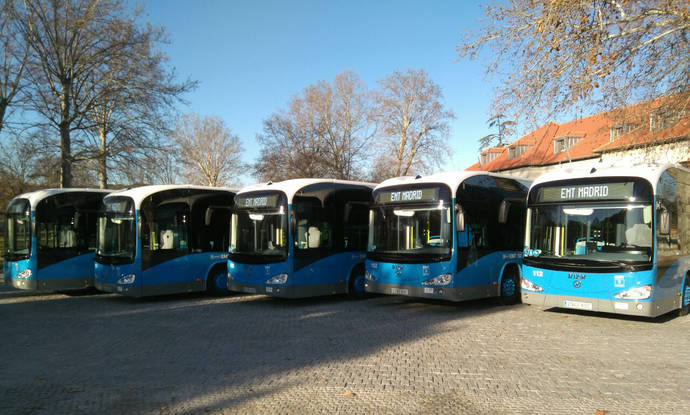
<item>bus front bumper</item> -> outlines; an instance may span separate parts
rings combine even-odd
[[[11,278],[7,279],[7,285],[18,289],[25,290],[44,292],[68,290],[80,290],[92,287],[94,282],[93,278],[68,278],[46,279],[29,279],[27,280]]]
[[[522,303],[550,307],[554,307],[587,311],[600,312],[647,317],[656,317],[672,310],[675,308],[675,301],[622,301],[582,297],[536,293],[523,290],[521,293]]]
[[[227,286],[229,291],[251,294],[257,294],[289,299],[305,298],[326,295],[342,293],[342,290],[336,291],[333,284],[317,284],[293,286],[275,285],[263,285],[233,281],[229,281]]]
[[[474,287],[453,287],[431,286],[426,287],[418,286],[395,284],[386,284],[369,281],[365,281],[365,291],[369,293],[392,295],[398,295],[421,298],[437,299],[458,302],[474,298],[478,298]],[[480,297],[484,297],[487,295],[481,295]]]
[[[142,291],[141,287],[137,286],[129,285],[120,285],[118,284],[104,283],[97,280],[95,282],[95,288],[101,291],[111,293],[115,293],[132,297],[142,297]]]

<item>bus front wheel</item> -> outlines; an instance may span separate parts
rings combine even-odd
[[[679,311],[679,316],[685,316],[689,314],[690,310],[690,275],[685,275],[685,281],[682,288],[681,293],[681,307]]]
[[[356,267],[350,276],[349,281],[348,288],[349,296],[354,299],[363,299],[367,297],[367,294],[364,287],[365,283],[364,268],[362,267]]]
[[[501,281],[500,292],[500,302],[505,305],[509,305],[516,304],[520,300],[519,281],[519,275],[517,271],[511,267],[505,270]]]
[[[227,284],[227,271],[225,267],[217,266],[212,269],[207,278],[206,288],[208,293],[212,295],[222,295],[228,293]]]

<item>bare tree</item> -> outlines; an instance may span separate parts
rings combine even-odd
[[[24,86],[24,70],[29,54],[28,44],[24,39],[17,25],[23,18],[23,8],[18,7],[18,0],[0,0],[0,115],[0,131],[2,131],[8,109]]]
[[[99,73],[99,77],[94,77],[87,85],[86,93],[97,97],[89,113],[94,126],[89,137],[88,145],[95,159],[101,188],[106,188],[108,183],[108,169],[117,169],[117,165],[129,165],[136,164],[137,160],[144,161],[152,153],[163,149],[163,145],[158,138],[169,134],[170,116],[176,103],[182,102],[182,95],[195,87],[197,83],[192,81],[176,82],[174,71],[168,71],[165,64],[167,57],[153,47],[165,41],[164,29],[148,25],[144,27],[136,25],[133,21],[123,22],[119,28],[124,46],[118,56],[112,56]]]
[[[358,179],[363,177],[363,165],[367,157],[363,150],[371,141],[375,133],[374,124],[371,117],[372,105],[368,92],[358,76],[350,70],[336,75],[332,85],[323,82],[318,84],[318,89],[314,94],[309,94],[309,98],[321,104],[319,114],[321,121],[321,136],[325,145],[324,163],[327,169],[327,175],[339,179]]]
[[[379,81],[380,87],[375,93],[376,116],[383,143],[382,152],[377,159],[373,176],[376,180],[388,177],[406,175],[411,172],[427,172],[438,166],[450,152],[447,142],[450,130],[449,123],[454,117],[452,111],[444,109],[442,102],[443,95],[439,86],[433,82],[423,70],[409,70],[404,73],[397,71]]]
[[[487,24],[483,29],[458,46],[459,57],[478,57],[485,48],[489,48],[495,58],[486,71],[502,79],[494,101],[496,112],[519,114],[533,123],[588,106],[598,106],[604,110],[666,94],[684,95],[683,106],[687,107],[690,84],[690,7],[687,0],[649,0],[631,1],[609,0],[557,0],[546,2],[535,0],[512,0],[506,3],[486,7]]]
[[[34,139],[13,135],[5,140],[0,147],[0,185],[0,206],[4,208],[11,199],[21,193],[37,188],[36,180],[45,166],[40,166],[41,156],[40,146]]]
[[[236,178],[243,173],[245,166],[242,162],[243,149],[238,136],[234,135],[231,131],[219,117],[201,117],[196,114],[186,114],[178,119],[175,129],[172,133],[172,138],[179,148],[178,159],[183,167],[183,175],[186,181],[193,183],[214,186],[228,185],[236,182]]]
[[[143,157],[129,158],[122,158],[118,164],[118,168],[111,170],[113,183],[117,183],[117,186],[127,185],[128,186],[134,186],[152,184],[174,184],[181,183],[182,179],[179,174],[181,167],[176,159],[175,152],[180,150],[169,143],[160,143],[162,147],[146,151]]]
[[[35,63],[29,66],[27,73],[31,86],[27,94],[29,108],[45,118],[59,133],[61,187],[72,187],[72,165],[76,158],[73,152],[73,132],[86,130],[94,127],[88,115],[102,96],[87,92],[93,79],[101,79],[104,70],[112,60],[122,57],[122,53],[131,40],[127,35],[127,17],[124,13],[123,0],[23,0],[27,18],[20,24],[20,32],[29,46]]]
[[[490,128],[497,127],[497,133],[491,133],[479,139],[479,151],[483,150],[486,148],[494,146],[494,141],[496,147],[502,147],[506,145],[506,136],[511,136],[514,132],[513,127],[516,125],[515,121],[504,119],[506,118],[504,114],[496,114],[488,119],[487,123]]]
[[[287,109],[273,115],[264,121],[264,133],[257,138],[262,146],[260,159],[255,167],[257,175],[263,180],[305,177],[328,177],[342,179],[357,179],[362,177],[366,160],[365,146],[371,142],[375,132],[371,116],[371,102],[368,91],[356,73],[347,71],[336,75],[332,83],[321,81],[304,89],[300,96],[292,97]]]
[[[293,178],[312,177],[321,177],[326,175],[326,169],[322,161],[324,143],[319,139],[320,135],[318,123],[308,113],[305,102],[302,98],[296,97],[290,101],[288,109],[272,115],[263,122],[263,133],[256,136],[261,148],[260,157],[254,167],[254,174],[261,180],[284,180]]]

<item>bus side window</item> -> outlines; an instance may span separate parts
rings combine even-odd
[[[357,251],[366,249],[367,240],[369,208],[366,202],[347,202],[344,207],[343,230],[343,249],[347,251]]]

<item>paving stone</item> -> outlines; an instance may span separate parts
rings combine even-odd
[[[131,300],[111,294],[75,295],[53,294],[37,295],[0,288],[0,414],[38,414],[147,413],[174,414],[222,413],[433,414],[593,414],[598,410],[614,414],[690,413],[690,317],[647,320],[551,309],[522,305],[504,307],[491,300],[456,304],[385,296],[355,302],[339,297],[291,301],[244,295],[211,298],[194,294]]]

